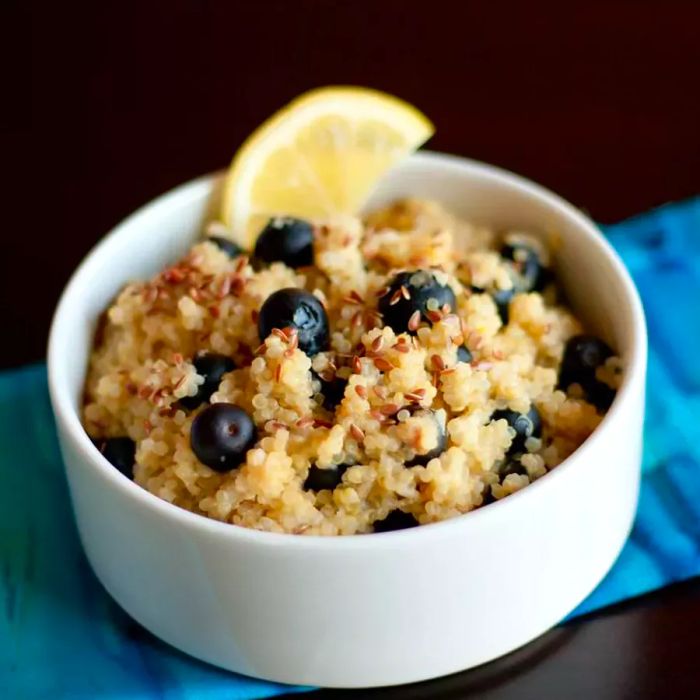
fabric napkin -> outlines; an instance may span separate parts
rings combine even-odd
[[[93,576],[82,553],[72,516],[47,393],[44,365],[0,373],[0,698],[131,698],[138,700],[245,700],[307,690],[257,680],[221,671],[181,654],[144,631],[115,605]],[[630,539],[609,575],[570,618],[700,573],[700,314],[700,198],[665,207],[604,229],[628,265],[642,294],[650,331],[650,354],[643,480],[637,517]]]

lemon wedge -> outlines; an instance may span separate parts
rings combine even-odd
[[[309,219],[322,219],[335,214],[357,213],[381,176],[392,166],[415,150],[434,133],[433,125],[419,110],[397,98],[374,90],[355,87],[327,87],[305,93],[268,119],[246,140],[233,159],[224,186],[221,218],[239,244],[251,250],[258,234],[268,219],[279,214]]]

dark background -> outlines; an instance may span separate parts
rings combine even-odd
[[[3,73],[1,124],[3,203],[10,216],[2,230],[0,297],[4,319],[0,368],[42,359],[49,320],[61,289],[75,265],[105,232],[136,207],[183,181],[226,164],[242,140],[263,119],[301,91],[323,84],[361,84],[396,93],[424,110],[438,127],[430,147],[477,158],[512,169],[552,188],[602,222],[611,222],[700,191],[700,47],[698,2],[471,2],[375,0],[220,1],[51,3],[2,1],[0,5],[0,63]],[[363,697],[601,698],[690,697],[691,684],[699,679],[700,582],[695,581],[554,631],[531,647],[479,670],[409,689],[359,694]]]

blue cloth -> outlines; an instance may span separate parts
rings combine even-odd
[[[130,621],[111,600],[93,576],[81,552],[69,504],[48,398],[44,366],[36,366],[0,373],[0,697],[121,698],[179,700],[244,700],[303,690],[229,674],[189,658],[164,645]],[[627,222],[606,227],[606,233],[626,261],[642,293],[650,330],[649,390],[645,434],[644,474],[637,518],[630,539],[609,575],[572,616],[578,615],[700,573],[700,312],[700,198],[683,203],[670,205]]]

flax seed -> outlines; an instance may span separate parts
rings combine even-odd
[[[493,363],[485,361],[478,361],[470,365],[475,369],[481,371],[487,371],[493,367]]]
[[[376,357],[373,361],[375,367],[379,370],[383,372],[391,371],[396,367],[389,361],[382,357]]]
[[[186,277],[186,273],[182,270],[178,268],[170,268],[163,273],[163,280],[169,284],[178,284],[182,282]]]
[[[445,369],[445,365],[444,361],[441,356],[435,354],[431,355],[431,364],[434,369],[438,371],[441,371]]]
[[[386,388],[380,385],[374,385],[373,390],[376,396],[382,400],[386,399],[388,395]]]
[[[288,339],[286,333],[282,330],[277,328],[273,328],[271,332],[271,333],[285,342],[287,342]]]
[[[231,280],[229,277],[225,277],[222,281],[220,288],[217,295],[219,299],[222,299],[228,295],[231,289]]]
[[[375,327],[382,323],[382,318],[383,320],[382,314],[376,311],[371,311],[366,314],[368,327],[370,325],[373,327]]]
[[[398,412],[400,406],[394,403],[383,404],[379,409],[382,414],[386,416],[390,416]]]
[[[402,294],[401,289],[394,291],[389,301],[389,305],[392,306],[398,303],[401,299],[403,295]]]
[[[365,433],[357,426],[353,423],[351,424],[349,429],[352,436],[356,441],[360,442],[365,439]]]
[[[380,352],[382,350],[384,343],[384,337],[380,335],[373,340],[371,344],[371,350],[376,353]]]
[[[186,379],[186,375],[182,375],[173,386],[173,392],[180,388],[185,381]]]

